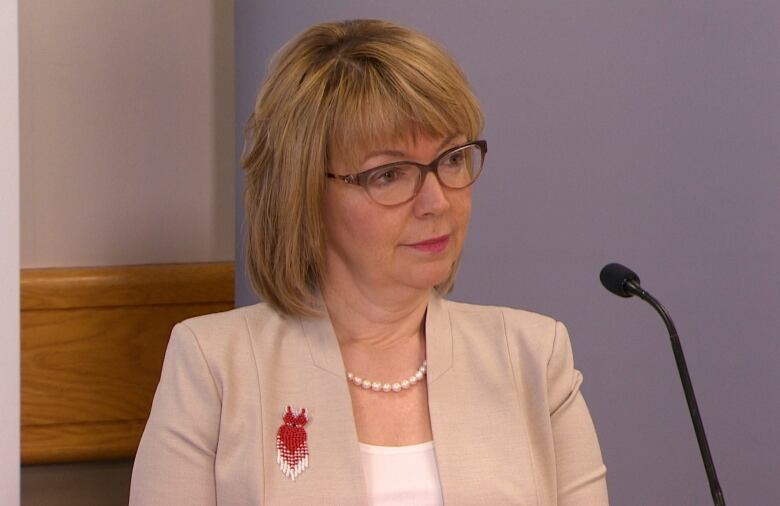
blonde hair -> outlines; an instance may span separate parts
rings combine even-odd
[[[274,58],[247,125],[242,165],[246,172],[245,204],[248,274],[257,293],[276,310],[287,315],[311,316],[317,314],[316,296],[323,280],[325,242],[321,210],[329,161],[336,156],[351,163],[367,150],[422,134],[437,138],[460,134],[474,141],[483,128],[483,117],[480,107],[461,69],[438,44],[416,31],[380,20],[351,20],[313,26],[286,44]],[[435,288],[444,295],[452,288],[457,262],[448,278]]]

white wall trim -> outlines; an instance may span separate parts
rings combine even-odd
[[[0,239],[2,246],[0,250],[0,407],[0,504],[9,505],[19,504],[19,342],[19,126],[18,5],[17,0],[0,0],[0,66],[3,70],[0,74]]]

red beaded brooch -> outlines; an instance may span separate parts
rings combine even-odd
[[[294,480],[308,467],[309,455],[307,441],[307,434],[304,427],[308,421],[305,408],[301,408],[300,412],[295,412],[288,405],[283,417],[284,423],[279,427],[276,440],[277,450],[277,463],[285,476]]]

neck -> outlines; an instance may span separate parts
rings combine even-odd
[[[430,294],[430,290],[392,289],[386,290],[364,287],[351,283],[326,283],[322,290],[322,295],[339,343],[343,347],[352,347],[369,348],[377,350],[391,348],[413,341],[422,341],[424,337],[423,323]]]

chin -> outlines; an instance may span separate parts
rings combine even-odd
[[[408,280],[406,284],[415,288],[429,290],[446,281],[452,271],[453,266],[453,262],[448,262],[440,266],[434,266],[430,265],[418,270],[411,269],[407,272],[411,279],[407,278]]]

